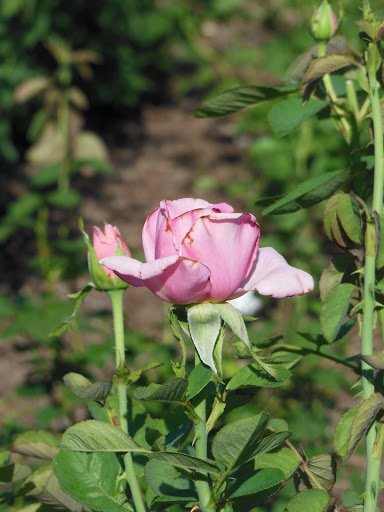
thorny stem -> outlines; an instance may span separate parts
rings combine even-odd
[[[123,308],[123,301],[124,289],[117,289],[108,291],[112,306],[115,341],[117,386],[119,409],[119,421],[121,428],[125,433],[129,433],[128,425],[127,396],[127,384],[125,372],[125,354],[124,331]],[[136,512],[145,512],[146,510],[141,491],[136,475],[134,467],[131,453],[127,453],[124,457],[125,471],[135,507]]]
[[[372,211],[381,214],[383,210],[384,169],[383,154],[383,129],[379,91],[379,85],[376,79],[376,60],[378,55],[375,43],[370,43],[366,55],[373,125],[375,160]],[[375,297],[376,236],[376,225],[373,216],[367,219],[365,243],[364,288],[363,293],[363,317],[361,339],[361,355],[372,355],[374,350],[373,341]],[[379,458],[377,454],[373,458],[373,450],[376,438],[377,429],[375,420],[366,434],[366,456],[367,460],[365,496],[364,501],[364,512],[376,512],[377,500],[380,487],[380,470],[382,450]],[[375,391],[373,376],[373,369],[362,360],[362,374],[363,396],[367,400]]]
[[[347,120],[343,114],[344,113],[338,104],[338,99],[331,80],[329,74],[325,74],[322,79],[325,89],[331,101],[330,107],[335,115],[335,120],[338,129],[343,135],[348,144],[350,143],[351,135],[351,128]],[[322,57],[326,56],[326,42],[318,42],[318,57]]]
[[[201,418],[201,422],[194,425],[194,429],[196,441],[195,443],[196,449],[196,457],[203,460],[207,461],[207,442],[206,413],[206,401],[204,398],[195,408],[196,414]],[[210,502],[211,492],[208,481],[208,477],[206,473],[200,472],[196,477],[195,485],[199,498],[199,505],[202,512],[208,512],[207,505]],[[196,350],[195,353],[195,366],[200,363],[200,359]],[[208,510],[214,512],[213,507]]]
[[[356,373],[360,373],[358,367],[352,363],[348,363],[348,362],[331,355],[315,350],[307,348],[298,347],[286,345],[279,345],[279,347],[287,352],[297,353],[301,353],[305,355],[311,354],[319,356],[337,363],[342,365],[351,369]]]

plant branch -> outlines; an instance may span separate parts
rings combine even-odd
[[[379,89],[379,85],[376,79],[376,65],[378,50],[374,43],[370,43],[366,55],[373,125],[375,158],[372,210],[381,214],[383,210],[383,189],[384,185],[383,148],[383,129]],[[365,242],[365,256],[363,302],[363,315],[361,345],[361,355],[372,355],[374,350],[373,341],[375,297],[376,245],[377,236],[374,215],[367,219]],[[380,485],[380,463],[372,457],[372,453],[376,438],[376,422],[373,422],[366,435],[366,456],[367,460],[366,477],[366,488],[364,502],[364,512],[376,512],[377,500]],[[373,377],[373,369],[362,360],[362,374],[363,396],[365,400],[375,392]]]
[[[124,289],[116,289],[108,292],[112,305],[115,341],[116,363],[117,386],[119,409],[119,421],[121,428],[125,433],[129,434],[128,422],[127,399],[127,385],[125,363],[124,321],[123,318],[123,301]],[[136,475],[134,467],[131,453],[127,453],[124,457],[125,470],[129,486],[131,491],[134,504],[137,512],[145,512],[146,510],[141,491]]]
[[[336,363],[340,364],[353,370],[355,373],[360,374],[359,368],[355,365],[344,360],[328,354],[323,353],[318,350],[309,349],[309,348],[290,346],[280,345],[277,347],[281,350],[282,349],[288,352],[296,353],[300,353],[304,355],[308,355],[312,354],[332,361]]]
[[[196,441],[195,443],[196,449],[196,457],[205,461],[207,460],[207,442],[206,413],[206,401],[204,398],[199,404],[195,406],[195,413],[201,418],[201,422],[194,425],[194,429]],[[199,497],[199,505],[202,512],[208,512],[207,506],[210,501],[211,491],[209,486],[207,473],[200,472],[196,474],[195,486]],[[196,350],[195,353],[195,367],[200,363],[200,359]],[[214,511],[213,507],[208,509],[213,511]]]

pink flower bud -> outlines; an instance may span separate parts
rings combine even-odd
[[[93,248],[96,254],[98,260],[110,256],[123,256],[123,255],[131,257],[131,253],[127,246],[123,240],[117,227],[107,223],[104,228],[104,232],[96,226],[93,227]],[[103,266],[104,272],[114,281],[116,276],[113,271],[110,270]]]
[[[316,41],[329,41],[333,36],[336,32],[339,22],[328,2],[328,0],[324,0],[320,6],[314,13],[312,17],[310,27],[310,31],[312,35]]]

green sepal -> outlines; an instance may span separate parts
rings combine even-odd
[[[213,304],[209,303],[197,304],[188,308],[187,314],[189,331],[193,342],[202,362],[211,368],[214,373],[218,375],[218,369],[216,366],[214,358],[214,349],[220,333],[221,327],[221,319],[217,310]]]

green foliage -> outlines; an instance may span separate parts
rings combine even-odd
[[[247,462],[258,454],[272,450],[284,442],[290,436],[290,432],[280,432],[274,435],[260,439],[268,423],[268,415],[261,413],[258,415],[245,418],[229,424],[222,428],[215,436],[212,447],[212,452],[216,460],[220,461],[229,471]]]
[[[352,421],[350,435],[347,452],[344,458],[344,462],[348,460],[354,451],[359,442],[375,418],[384,403],[384,397],[379,393],[373,393],[370,397],[363,401],[361,405],[358,408],[354,416]]]
[[[188,380],[187,395],[187,399],[190,400],[198,394],[210,381],[212,377],[212,370],[201,363],[199,364],[195,366],[190,375]]]
[[[326,100],[311,99],[305,104],[299,96],[291,96],[273,105],[268,114],[268,119],[274,132],[280,136],[285,136],[305,121],[318,113],[328,106],[329,102]]]
[[[125,498],[124,493],[119,483],[119,479],[122,473],[122,468],[115,454],[106,452],[102,453],[98,452],[86,453],[67,451],[60,451],[60,453],[56,456],[54,466],[55,473],[60,483],[61,488],[80,503],[96,510],[108,512],[120,512],[123,510],[133,510],[131,506],[125,502]]]
[[[12,446],[12,451],[20,454],[39,458],[49,460],[53,460],[56,454],[58,453],[59,439],[49,432],[38,431],[38,432],[30,431],[19,435],[14,438]]]
[[[246,86],[226,91],[204,101],[196,111],[195,115],[199,118],[222,116],[236,112],[241,109],[277,99],[283,97],[296,90],[296,87],[289,86],[281,88],[271,88],[256,86]]]
[[[337,425],[335,431],[334,440],[335,452],[343,458],[347,455],[349,442],[351,435],[351,431],[352,423],[357,413],[358,407],[354,407],[348,411],[342,416]]]
[[[330,499],[329,495],[326,492],[316,489],[304,491],[296,496],[290,501],[285,510],[287,512],[301,512],[306,509],[310,510],[314,512],[323,512]]]
[[[241,369],[231,378],[226,387],[227,390],[232,390],[250,387],[269,387],[274,388],[282,385],[291,375],[288,369],[280,365],[271,365],[273,369],[277,373],[278,379],[277,379],[268,373],[258,364],[251,364]]]
[[[333,342],[339,332],[350,305],[350,300],[355,288],[354,284],[344,283],[345,284],[340,284],[331,291],[326,297],[323,304],[321,315],[321,320],[322,332],[329,343]]]
[[[184,475],[173,466],[166,462],[154,459],[150,459],[145,466],[145,476],[153,492],[158,496],[168,495],[169,496],[187,498],[192,501],[196,500],[197,496],[192,484],[191,480]]]
[[[147,450],[139,446],[126,434],[118,427],[99,421],[93,420],[89,420],[77,424],[69,428],[64,434],[60,444],[60,449],[84,452],[146,452]]]
[[[271,214],[281,214],[294,212],[301,208],[306,208],[318,203],[327,198],[349,178],[350,174],[349,170],[335,171],[331,173],[327,173],[315,178],[306,181],[289,194],[262,211],[264,215]]]

